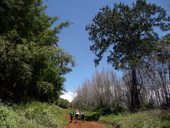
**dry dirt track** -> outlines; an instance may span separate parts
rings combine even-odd
[[[86,122],[81,122],[79,121],[78,123],[72,122],[74,123],[70,123],[64,128],[105,128],[103,125],[96,122],[88,122],[84,121]]]
[[[73,122],[68,124],[65,128],[105,128],[104,125],[101,124],[96,122],[91,122],[87,121],[81,122],[83,121],[78,121],[77,124],[75,120],[73,120]],[[70,122],[69,116],[70,115],[66,114],[68,121]]]

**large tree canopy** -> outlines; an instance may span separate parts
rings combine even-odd
[[[1,43],[0,52],[0,98],[5,99],[19,100],[23,98],[29,97],[40,100],[45,101],[52,101],[57,99],[59,95],[63,88],[64,76],[67,73],[71,71],[71,66],[73,66],[74,62],[71,56],[62,49],[58,47],[58,36],[55,34],[58,34],[62,28],[68,26],[69,24],[68,22],[64,22],[60,24],[53,27],[52,26],[58,18],[56,17],[51,17],[45,14],[46,7],[43,6],[41,0],[0,0],[0,19],[1,17],[0,26],[0,45]]]
[[[136,72],[136,68],[138,64],[139,64],[141,60],[145,60],[156,48],[158,44],[158,41],[160,37],[158,32],[170,30],[170,17],[168,17],[166,11],[161,7],[154,4],[150,4],[145,1],[147,0],[137,0],[136,3],[133,3],[132,6],[123,4],[124,3],[114,4],[113,9],[108,6],[101,9],[101,10],[93,19],[92,23],[86,26],[86,30],[87,30],[90,36],[90,40],[92,41],[92,46],[91,44],[90,50],[94,52],[96,56],[95,60],[95,64],[98,65],[106,52],[107,54],[107,62],[111,64],[116,69],[131,69],[132,81],[131,89],[131,93],[132,111],[135,108],[139,108],[140,105],[139,100],[139,89],[137,81]]]
[[[0,3],[0,19],[1,17],[0,26],[1,24],[0,31],[0,36],[4,36],[12,42],[15,43],[22,43],[26,41],[29,42],[34,42],[38,44],[48,45],[52,45],[53,44],[57,45],[58,40],[58,36],[55,35],[60,32],[61,28],[65,26],[68,26],[69,24],[68,22],[64,22],[60,24],[52,29],[51,27],[58,19],[58,17],[51,17],[45,14],[45,11],[47,7],[43,6],[42,5],[42,0],[1,0]]]
[[[131,6],[126,5],[122,3],[118,4],[114,4],[113,10],[107,6],[101,9],[101,11],[93,18],[93,22],[86,27],[86,29],[90,36],[90,40],[92,40],[92,44],[90,48],[95,54],[98,57],[95,59],[95,63],[98,64],[102,58],[104,53],[109,51],[107,61],[112,64],[115,68],[119,69],[130,68],[134,66],[141,58],[146,56],[150,54],[155,45],[155,43],[159,38],[158,32],[155,28],[159,28],[162,30],[166,30],[170,29],[170,22],[169,24],[170,19],[167,15],[164,9],[154,4],[149,4],[144,0],[137,0],[137,2]]]

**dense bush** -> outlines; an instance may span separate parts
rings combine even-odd
[[[10,107],[5,106],[1,104],[0,107],[0,127],[3,128],[23,128],[21,127],[28,128],[36,128],[36,124],[35,126],[34,121],[29,120],[24,117],[25,116],[18,115],[18,113],[17,113]]]
[[[57,105],[62,108],[67,108],[71,106],[70,102],[68,100],[60,98],[57,102]]]
[[[64,128],[67,122],[64,114],[62,110],[58,107],[54,105],[49,105],[45,103],[35,102],[29,104],[15,105],[12,107],[6,106],[2,104],[0,104],[0,127],[3,128]]]
[[[85,112],[85,120],[90,121],[94,120],[92,121],[98,121],[100,116],[100,113],[98,112]]]

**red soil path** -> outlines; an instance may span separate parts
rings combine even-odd
[[[76,122],[70,123],[64,128],[105,128],[103,125],[96,122],[90,122],[84,121],[86,122],[82,122],[74,123]]]
[[[74,119],[72,123],[70,123],[69,115],[67,113],[67,118],[69,122],[69,124],[64,128],[105,128],[104,125],[101,124],[96,122],[84,121],[85,122],[79,121],[76,123],[76,122]]]

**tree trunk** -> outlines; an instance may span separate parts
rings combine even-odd
[[[139,95],[137,85],[138,87],[137,83],[136,72],[136,68],[132,68],[132,78],[131,93],[131,111],[134,111],[132,112],[137,111],[138,108],[139,110],[140,103],[139,99]]]
[[[170,84],[170,60],[168,60],[168,69],[169,75],[169,79],[168,83]]]

